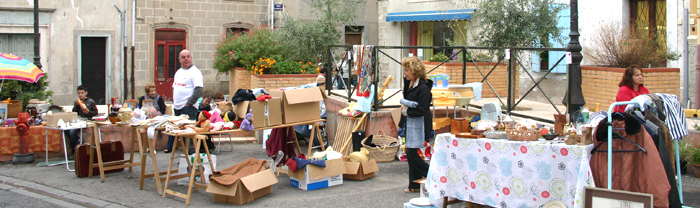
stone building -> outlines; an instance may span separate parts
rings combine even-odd
[[[88,87],[89,96],[100,104],[105,104],[109,97],[136,98],[144,94],[143,87],[148,83],[156,83],[158,93],[169,99],[172,93],[172,78],[179,67],[177,56],[180,50],[187,49],[192,52],[194,65],[202,71],[205,90],[216,91],[228,94],[228,75],[219,73],[212,67],[214,50],[219,40],[230,32],[242,31],[255,27],[271,27],[273,10],[273,3],[283,5],[284,11],[274,11],[275,28],[284,20],[282,13],[288,13],[291,17],[313,22],[315,18],[302,0],[210,0],[202,1],[180,0],[107,0],[98,1],[76,0],[40,0],[41,59],[44,71],[49,77],[50,84],[48,89],[54,92],[52,99],[57,105],[70,105],[77,95],[74,89],[81,84]],[[0,45],[2,50],[32,60],[33,54],[33,2],[25,0],[6,0],[0,7]],[[376,44],[376,1],[368,1],[352,25],[363,29],[346,31],[346,37],[356,40],[355,44]]]

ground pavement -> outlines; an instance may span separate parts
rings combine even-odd
[[[77,178],[73,172],[66,171],[65,166],[37,167],[33,164],[13,165],[9,163],[0,163],[0,207],[158,207],[184,207],[184,200],[171,196],[164,198],[156,193],[155,180],[151,178],[147,179],[143,190],[138,190],[140,167],[135,167],[132,172],[125,171],[106,175],[106,183],[101,183],[98,175],[91,178]],[[407,162],[393,161],[394,162],[378,163],[379,171],[374,178],[363,181],[345,180],[342,185],[307,192],[290,186],[288,176],[282,175],[278,177],[279,183],[274,186],[271,194],[244,205],[241,207],[401,207],[403,203],[419,195],[415,193],[407,194],[402,191],[407,185]],[[247,143],[245,144],[235,144],[233,152],[214,152],[217,157],[217,169],[223,169],[251,157],[259,159],[269,159],[259,143]],[[686,205],[700,208],[700,179],[690,176],[683,176]],[[222,207],[231,205],[214,203],[211,194],[202,190],[198,193],[193,193],[190,207]],[[170,154],[157,153],[158,168],[162,171],[166,170]],[[179,192],[184,192],[186,188],[173,182],[169,185]],[[151,171],[150,158],[147,171]]]

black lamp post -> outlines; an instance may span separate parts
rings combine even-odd
[[[583,106],[585,102],[582,92],[581,83],[582,85],[581,68],[580,64],[583,58],[582,53],[581,55],[582,48],[579,42],[578,21],[578,0],[571,0],[570,3],[570,37],[570,41],[567,47],[567,52],[571,53],[572,62],[569,66],[567,81],[568,80],[567,96],[565,102],[567,109],[567,113],[572,114]],[[573,116],[571,116],[571,121],[573,121]]]
[[[34,52],[34,63],[40,70],[42,67],[40,60],[40,44],[39,23],[39,0],[34,0]]]

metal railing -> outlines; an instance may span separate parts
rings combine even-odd
[[[494,94],[502,106],[506,114],[533,119],[543,122],[553,123],[553,121],[515,112],[512,111],[536,88],[541,92],[557,113],[562,114],[560,110],[539,84],[565,59],[565,55],[562,55],[553,66],[549,67],[543,76],[536,80],[531,71],[530,67],[523,63],[519,54],[528,51],[566,51],[566,48],[509,48],[508,53],[510,59],[504,59],[506,48],[488,47],[450,46],[375,46],[371,52],[371,56],[375,59],[371,73],[375,92],[378,90],[379,79],[380,63],[380,58],[386,58],[400,65],[401,61],[387,53],[388,50],[419,49],[449,49],[458,50],[458,52],[451,54],[447,60],[443,61],[428,71],[427,75],[456,56],[461,55],[462,65],[462,84],[466,84],[467,63],[472,62],[481,76],[481,83],[485,83]],[[336,68],[343,69],[342,64],[349,64],[348,71],[340,71],[334,78],[332,71],[333,63],[337,63],[333,51],[341,50],[344,53],[352,49],[352,45],[329,45],[326,57],[326,62],[324,66],[326,69],[326,87],[328,95],[335,95],[347,99],[348,102],[357,101],[351,97],[356,89],[351,87],[345,87],[345,94],[341,94],[331,91],[332,87],[342,81],[341,73],[348,73],[349,80],[348,83],[353,84],[352,71],[355,59],[349,59],[349,61],[344,61]],[[507,94],[505,103],[489,79],[489,78],[501,63],[507,61]],[[467,54],[475,50],[497,52],[495,61],[490,62],[489,68],[482,69],[482,66],[477,64],[477,60],[473,56],[468,62]],[[515,94],[515,83],[518,66],[523,70],[534,84],[518,99],[519,95]],[[398,105],[381,105],[376,93],[372,100],[378,105],[373,105],[372,110],[374,111],[385,108],[398,108]],[[401,87],[399,90],[382,100],[386,101],[402,91]],[[471,104],[468,106],[479,108],[481,107]]]

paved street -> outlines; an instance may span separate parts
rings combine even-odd
[[[184,207],[184,200],[171,196],[164,198],[156,193],[155,180],[151,178],[145,180],[144,190],[138,190],[138,177],[140,168],[134,168],[132,172],[125,171],[106,175],[106,183],[101,183],[98,175],[92,178],[77,178],[73,172],[68,172],[64,166],[36,167],[32,164],[16,165],[7,162],[0,164],[0,207],[177,207]],[[412,198],[417,197],[417,193],[407,194],[402,192],[407,182],[407,166],[405,162],[394,161],[385,163],[378,163],[379,171],[374,178],[363,181],[355,181],[345,180],[342,185],[308,192],[290,186],[288,177],[283,175],[278,177],[279,183],[273,186],[273,192],[242,207],[385,207],[400,207]],[[235,144],[234,151],[217,153],[217,169],[228,167],[251,157],[266,160],[266,155],[260,144]],[[700,208],[700,179],[690,176],[683,176],[686,205]],[[211,194],[202,191],[193,193],[190,207],[223,207],[232,205],[214,203]],[[161,171],[167,170],[169,156],[159,151],[157,155],[158,166]],[[169,184],[177,191],[184,192],[186,188],[173,182]],[[151,171],[149,158],[147,171]]]

